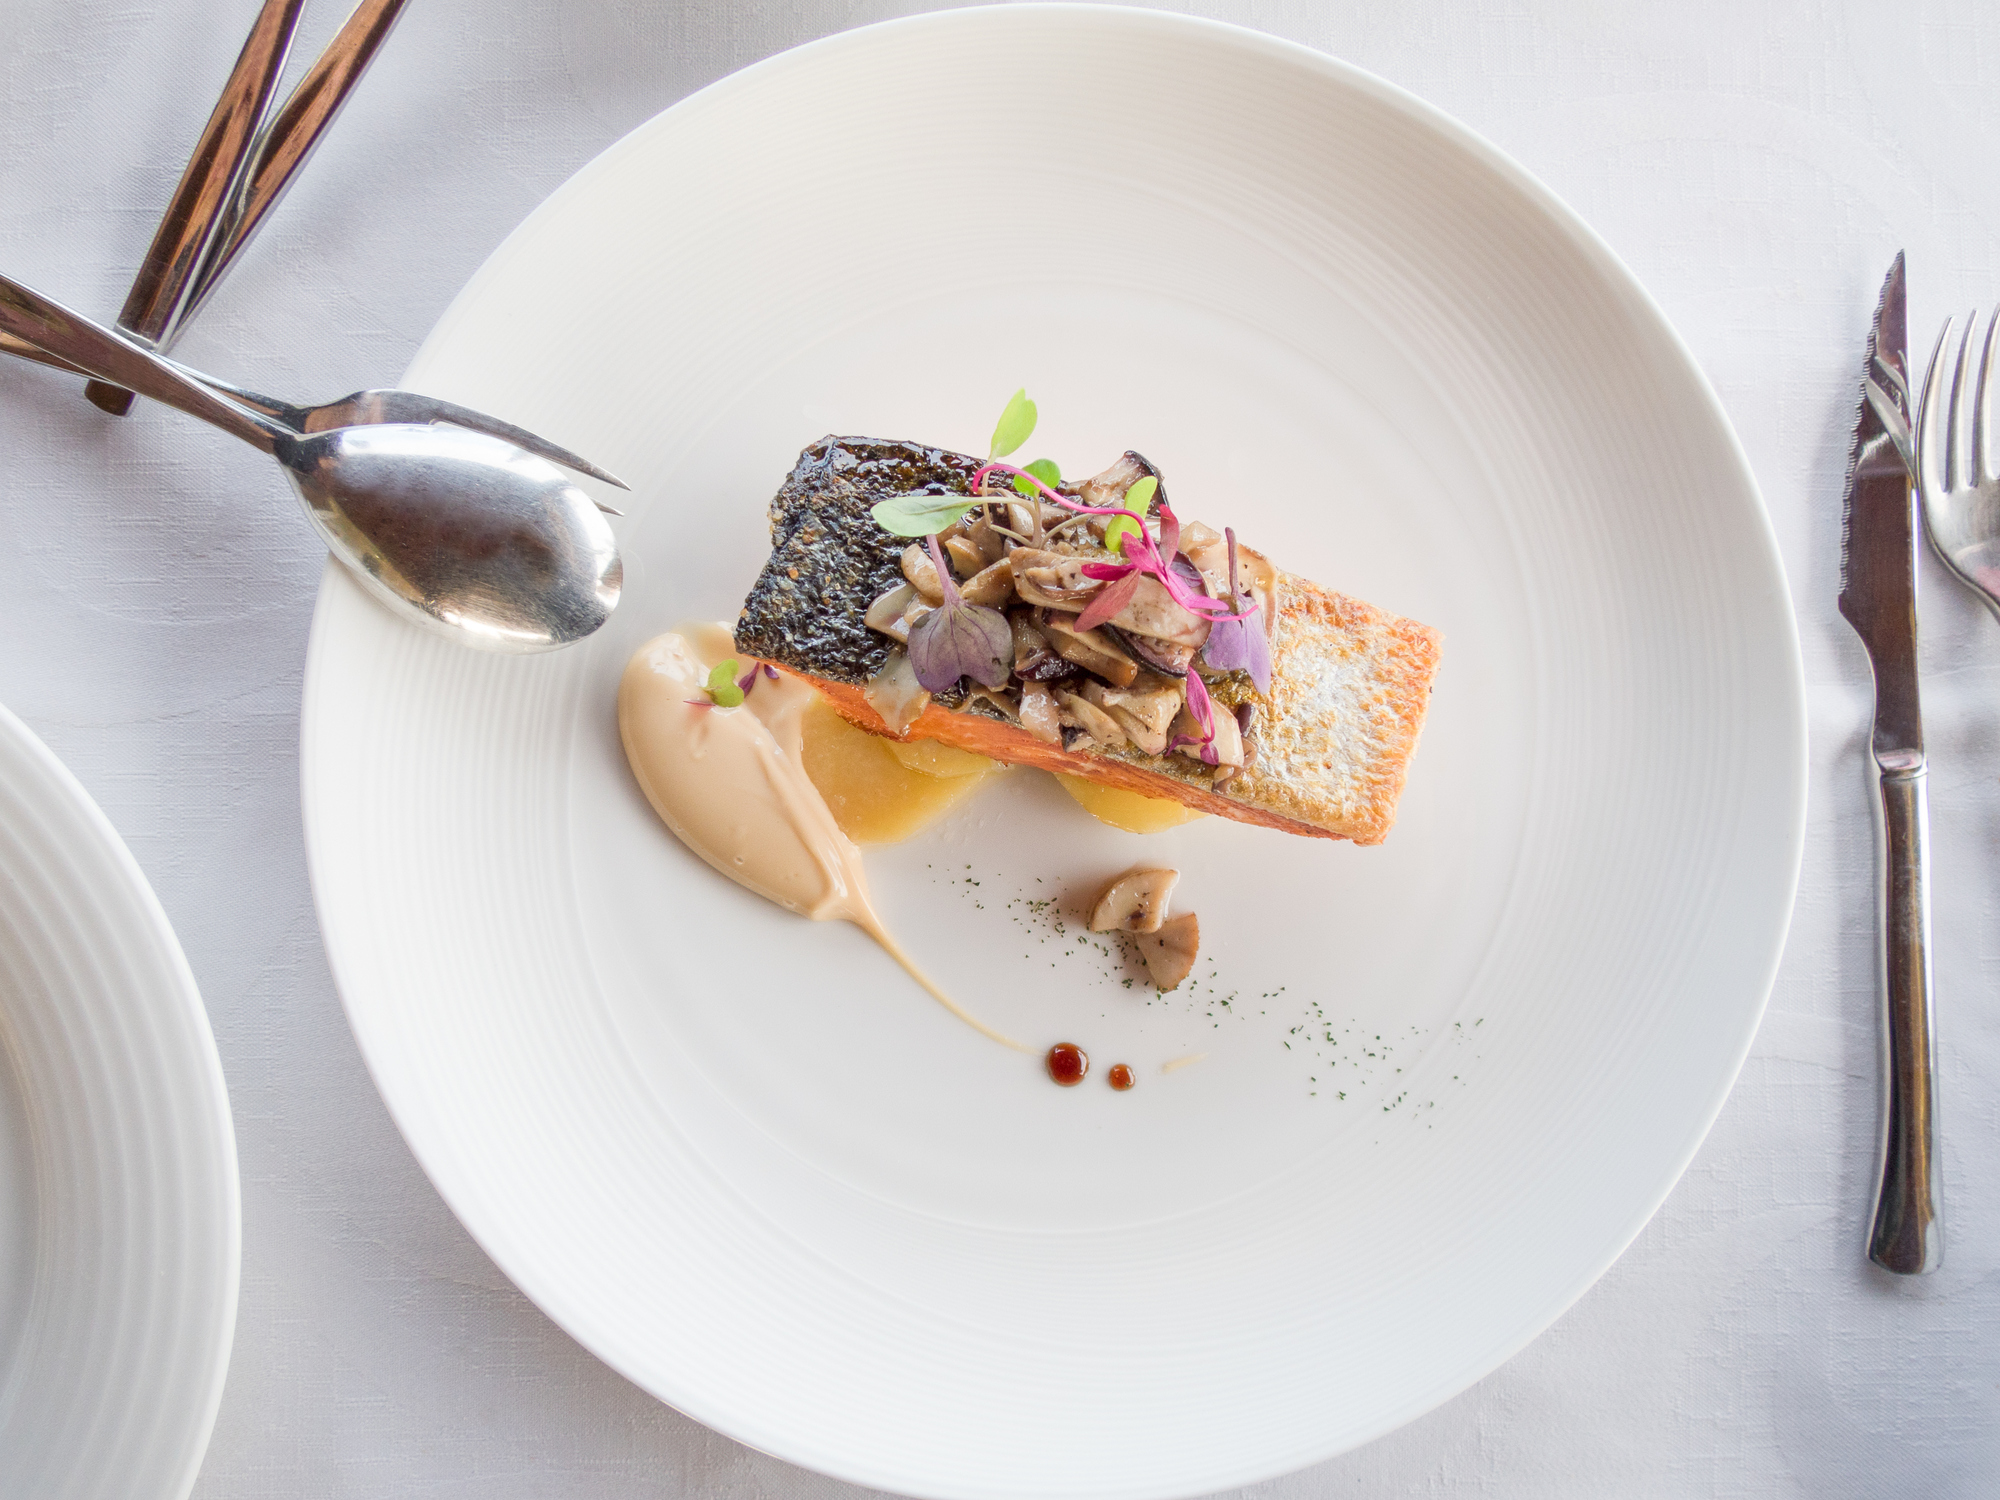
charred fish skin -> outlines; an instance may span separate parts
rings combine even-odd
[[[917,493],[970,495],[972,478],[984,460],[914,443],[828,435],[805,449],[770,505],[771,554],[747,598],[735,630],[737,649],[838,682],[863,685],[883,666],[893,643],[867,627],[864,617],[871,602],[902,580],[900,558],[909,541],[883,530],[870,515],[875,504],[895,496]]]

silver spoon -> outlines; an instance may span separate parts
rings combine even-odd
[[[530,431],[470,408],[407,390],[380,388],[358,391],[332,402],[301,406],[266,396],[170,360],[174,369],[253,412],[268,416],[301,435],[349,426],[446,422],[501,438],[564,467],[625,490],[630,487],[614,475]],[[42,364],[90,379],[89,373],[12,334],[0,330],[0,353]],[[624,513],[600,500],[593,500],[599,510],[617,517]]]
[[[304,435],[232,402],[152,352],[4,277],[0,277],[0,333],[11,334],[93,375],[210,422],[278,460],[332,553],[396,614],[468,645],[513,654],[548,650],[580,640],[604,623],[621,596],[622,566],[614,536],[589,497],[553,464],[497,437],[448,425],[393,424],[348,427]]]

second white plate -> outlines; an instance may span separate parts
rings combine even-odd
[[[526,423],[632,479],[626,602],[599,639],[547,660],[487,659],[405,631],[330,572],[315,627],[306,706],[306,812],[316,891],[342,997],[386,1101],[440,1190],[501,1266],[574,1335],[641,1385],[737,1438],[855,1481],[924,1494],[1197,1494],[1284,1471],[1369,1439],[1459,1391],[1543,1328],[1609,1264],[1665,1196],[1722,1103],[1754,1031],[1788,918],[1803,821],[1804,730],[1796,638],[1773,543],[1735,440],[1683,348],[1610,253],[1520,170],[1429,108],[1329,59],[1243,31],[1135,11],[1026,7],[928,17],[840,37],[764,63],[674,108],[579,173],[496,253],[429,340],[408,381]],[[801,447],[831,429],[981,450],[1001,402],[1025,383],[1044,413],[1031,449],[1086,473],[1131,445],[1162,464],[1183,517],[1231,524],[1290,568],[1443,628],[1445,663],[1397,829],[1365,851],[1207,821],[1146,841],[1090,824],[1045,777],[1020,772],[921,840],[870,856],[881,905],[923,962],[1003,1030],[1137,1068],[1139,1088],[1065,1090],[947,1016],[855,931],[799,922],[718,879],[659,828],[621,764],[611,709],[617,671],[638,641],[689,616],[731,619],[765,552],[764,507]],[[1205,938],[1195,984],[1151,997],[1045,906],[1141,858],[1176,863]]]

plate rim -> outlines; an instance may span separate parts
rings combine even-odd
[[[1243,1467],[1231,1484],[1252,1484],[1289,1474],[1373,1442],[1446,1403],[1512,1359],[1562,1318],[1631,1246],[1683,1178],[1740,1078],[1768,1008],[1796,912],[1807,828],[1810,758],[1807,688],[1796,606],[1775,525],[1742,440],[1694,351],[1656,299],[1600,233],[1512,155],[1422,96],[1325,51],[1234,23],[1143,7],[1035,2],[1016,5],[992,4],[894,18],[819,37],[750,63],[679,99],[608,143],[528,212],[470,276],[428,332],[411,366],[451,332],[485,281],[503,264],[523,230],[562,211],[568,199],[659,122],[817,56],[868,45],[882,35],[917,30],[1108,19],[1120,25],[1198,33],[1384,101],[1484,165],[1548,225],[1563,234],[1665,342],[1748,497],[1763,579],[1775,596],[1773,614],[1780,628],[1766,645],[1782,658],[1786,689],[1778,713],[1789,749],[1783,861],[1786,877],[1759,966],[1744,971],[1757,993],[1715,1094],[1689,1113],[1692,1129],[1670,1172],[1615,1238],[1615,1246],[1551,1301],[1551,1311],[1498,1350],[1472,1377],[1420,1395],[1360,1437],[1350,1435],[1264,1468]],[[375,1056],[347,998],[346,966],[328,942],[328,960],[361,1053],[392,1118],[436,1190],[482,1249],[536,1307],[613,1369],[632,1377],[585,1338],[553,1289],[531,1289],[506,1268],[524,1261],[495,1224],[474,1226],[406,1123],[405,1111],[383,1086]],[[328,895],[315,845],[315,757],[311,727],[336,596],[352,587],[335,561],[327,560],[315,606],[304,675],[301,782],[308,864],[323,933],[328,931]],[[664,1397],[642,1384],[659,1399],[744,1446],[841,1480],[905,1492],[910,1478],[885,1464],[858,1465],[848,1456],[810,1455],[743,1421],[745,1413],[712,1411],[695,1391]],[[1193,1496],[1212,1492],[1203,1487],[1132,1490],[1134,1495]],[[986,1493],[963,1485],[922,1491],[942,1495]]]
[[[128,997],[132,1007],[149,1007],[184,1033],[194,1066],[171,1084],[191,1119],[202,1118],[221,1201],[221,1250],[219,1303],[202,1348],[173,1349],[157,1357],[152,1375],[169,1366],[181,1382],[201,1387],[183,1432],[184,1458],[179,1473],[156,1477],[163,1493],[184,1500],[196,1483],[220,1411],[240,1308],[242,1217],[240,1165],[227,1086],[212,1026],[193,971],[162,904],[126,842],[82,782],[26,722],[0,703],[0,735],[32,769],[36,799],[64,820],[67,832],[83,837],[91,854],[109,863],[114,880],[93,890],[98,911],[127,930],[165,981],[157,990]],[[180,1069],[181,1062],[146,1053],[142,1063],[155,1069]],[[130,1392],[125,1403],[134,1408],[153,1405],[150,1388]],[[135,1492],[153,1492],[145,1476],[126,1475]],[[85,1453],[84,1464],[104,1461]]]

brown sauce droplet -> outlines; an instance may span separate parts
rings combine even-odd
[[[1107,1080],[1112,1089],[1119,1091],[1129,1090],[1134,1086],[1135,1078],[1129,1066],[1121,1063],[1111,1067],[1107,1074]]]
[[[1049,1075],[1059,1086],[1072,1087],[1082,1082],[1089,1070],[1088,1054],[1074,1044],[1064,1042],[1050,1047],[1045,1061]]]

